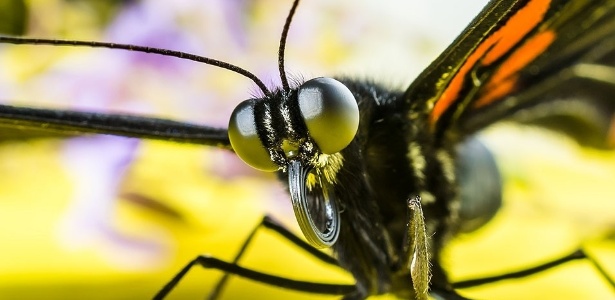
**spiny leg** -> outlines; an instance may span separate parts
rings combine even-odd
[[[235,275],[266,284],[272,285],[297,291],[334,295],[342,295],[350,293],[355,290],[354,285],[330,284],[301,281],[289,279],[252,270],[241,267],[236,264],[245,252],[249,244],[254,237],[258,229],[262,227],[268,228],[281,235],[297,246],[323,262],[333,265],[338,266],[337,261],[330,256],[314,248],[295,235],[279,223],[275,221],[269,216],[265,216],[257,226],[252,231],[243,244],[232,263],[225,262],[216,258],[204,255],[200,255],[194,259],[175,275],[154,297],[154,299],[162,299],[167,296],[193,266],[200,265],[205,268],[215,269],[226,273],[209,296],[209,299],[214,299],[218,297],[227,280],[229,275]]]
[[[428,238],[422,209],[420,195],[408,200],[408,207],[409,215],[407,229],[407,243],[404,250],[405,256],[404,266],[410,271],[414,292],[414,298],[418,300],[427,299],[431,296],[433,298],[438,299],[461,300],[466,298],[458,294],[453,290],[447,287],[433,286],[433,291],[429,292],[430,282],[433,271],[444,274],[443,273],[436,261],[433,266],[434,270],[430,270],[430,255]]]
[[[290,279],[278,276],[268,274],[244,268],[235,264],[229,263],[213,257],[200,255],[183,268],[163,289],[155,295],[153,299],[157,300],[162,299],[166,296],[194,265],[200,265],[205,268],[215,269],[223,272],[232,274],[258,282],[296,291],[321,294],[334,295],[345,295],[355,290],[355,285],[333,284],[317,283]]]
[[[272,230],[285,238],[292,243],[310,254],[314,257],[326,263],[333,265],[338,266],[337,260],[330,256],[316,249],[283,226],[282,224],[274,220],[272,217],[265,215],[261,221],[251,232],[244,242],[233,260],[232,264],[237,264],[256,234],[258,230],[262,227]],[[225,273],[207,298],[211,300],[217,299],[223,288],[231,275],[230,273]]]
[[[427,237],[424,218],[420,202],[421,198],[417,196],[408,201],[409,217],[407,232],[409,245],[404,249],[407,256],[404,265],[410,271],[416,299],[420,300],[427,299],[430,277],[431,277],[429,265],[429,253]]]
[[[455,289],[474,287],[503,280],[526,277],[561,265],[570,261],[581,259],[587,259],[596,269],[615,291],[615,282],[606,271],[594,258],[590,256],[581,248],[580,248],[567,255],[539,265],[526,269],[499,275],[460,281],[452,284]]]

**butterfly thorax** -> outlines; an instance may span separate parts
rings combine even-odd
[[[402,92],[393,92],[370,83],[346,80],[341,80],[353,93],[359,105],[360,115],[359,130],[353,142],[341,152],[343,165],[337,176],[336,189],[341,208],[341,230],[338,242],[333,247],[341,265],[352,273],[357,281],[358,293],[375,294],[391,292],[401,294],[412,293],[412,284],[408,268],[401,265],[405,259],[404,246],[407,240],[408,200],[416,196],[421,197],[425,215],[428,236],[431,236],[431,257],[436,257],[456,218],[456,190],[441,187],[453,187],[454,173],[452,150],[434,146],[427,128],[427,119],[418,114],[409,111],[407,101],[402,100]],[[433,282],[441,286],[446,284],[446,279],[439,266],[435,266]]]

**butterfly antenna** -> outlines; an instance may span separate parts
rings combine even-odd
[[[278,61],[280,77],[281,78],[283,90],[287,92],[290,91],[289,85],[284,66],[285,47],[289,29],[292,22],[292,19],[295,13],[297,7],[299,3],[299,0],[295,0],[290,10],[285,22],[279,45],[278,56]]]
[[[263,92],[267,97],[271,94],[263,82],[257,76],[246,70],[232,64],[221,61],[184,52],[158,48],[133,45],[90,41],[63,40],[32,38],[5,36],[0,36],[0,43],[20,44],[29,45],[39,45],[70,46],[98,48],[117,49],[147,53],[184,59],[206,64],[217,67],[229,70],[236,73],[244,76],[252,80]]]

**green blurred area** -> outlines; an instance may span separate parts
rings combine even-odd
[[[271,198],[284,198],[271,176],[226,176],[210,171],[219,169],[220,153],[200,147],[159,142],[145,142],[139,147],[137,160],[128,169],[109,220],[112,232],[91,232],[77,243],[63,235],[62,226],[70,208],[75,186],[61,159],[66,140],[53,138],[32,139],[8,130],[0,147],[0,238],[0,299],[148,299],[181,268],[198,254],[206,253],[225,260],[231,260],[245,238],[265,213],[273,214],[297,232],[289,203],[281,204]],[[505,207],[489,225],[475,233],[458,237],[447,250],[445,261],[454,280],[516,270],[566,254],[582,244],[615,276],[615,244],[613,240],[615,159],[613,153],[580,148],[563,138],[516,127],[500,126],[485,134],[485,143],[495,152],[505,180]],[[362,11],[366,16],[374,13],[369,3],[344,1],[334,4],[324,1],[321,5],[300,7],[309,16],[294,23],[298,37],[289,41],[291,64],[329,71],[375,59],[371,50],[379,45],[389,51],[381,30],[390,30],[388,23],[368,27],[350,16]],[[577,261],[533,277],[464,290],[464,295],[482,299],[604,299],[613,297],[613,291],[585,261]],[[30,31],[39,34],[63,37],[73,36],[99,38],[104,27],[122,7],[122,1],[41,1],[29,1],[25,12],[14,8],[13,32],[20,32],[27,18]],[[352,278],[343,271],[322,264],[270,232],[262,231],[242,262],[244,266],[296,279],[351,284]],[[53,77],[59,71],[53,66],[81,53],[78,49],[7,48],[0,55],[4,74],[13,74],[16,78],[1,78],[27,93],[10,99],[23,104],[46,97],[54,85],[30,86],[42,82],[41,75]],[[253,2],[244,29],[254,27],[262,41],[248,41],[251,46],[240,50],[221,47],[215,58],[229,53],[243,66],[251,60],[270,66],[275,63],[276,42],[286,7],[272,8],[272,1]],[[213,85],[210,78],[175,78],[174,74],[158,74],[159,80],[148,82],[148,69],[128,78],[128,85],[149,89],[149,94],[180,103],[182,99],[168,99],[174,90],[174,81],[193,81],[193,85],[206,89],[237,90],[239,79],[220,76]],[[314,295],[296,293],[233,277],[223,298],[316,299]],[[170,299],[203,298],[223,274],[196,268],[181,283]],[[182,216],[177,218],[126,200],[121,194],[136,193],[167,205]],[[366,30],[355,39],[365,42],[362,46],[350,38],[357,29]],[[433,50],[431,39],[413,46]],[[355,20],[344,29],[341,19]],[[222,40],[204,41],[215,46]],[[96,68],[95,63],[76,68]],[[308,52],[303,43],[314,45]],[[323,26],[313,28],[300,22]],[[203,101],[223,101],[206,97]],[[208,26],[194,26],[195,31]],[[422,57],[419,66],[428,62]],[[264,68],[258,64],[250,70]],[[30,136],[46,135],[34,132]]]
[[[19,35],[24,34],[28,20],[28,12],[26,8],[26,4],[21,0],[14,0],[10,1],[3,1],[0,5],[0,26],[0,33],[4,34],[13,35]]]
[[[100,1],[78,0],[52,0],[48,1],[34,0],[29,1],[19,0],[12,0],[0,2],[0,33],[8,35],[23,35],[41,28],[49,27],[54,25],[45,22],[56,18],[57,16],[49,16],[56,13],[65,14],[62,21],[58,22],[66,24],[76,20],[69,15],[75,16],[78,14],[84,19],[89,19],[92,24],[97,27],[105,26],[124,5],[135,1],[129,0],[114,0]]]

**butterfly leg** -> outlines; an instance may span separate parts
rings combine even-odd
[[[154,296],[154,299],[163,299],[179,282],[193,266],[199,265],[205,268],[220,270],[225,274],[208,297],[210,299],[217,299],[230,275],[235,275],[266,284],[298,291],[334,295],[344,295],[350,293],[355,290],[355,285],[330,284],[300,281],[268,274],[240,267],[237,263],[244,253],[258,230],[263,227],[270,229],[281,235],[289,241],[318,259],[329,264],[337,266],[337,261],[332,257],[316,249],[295,235],[279,223],[274,220],[269,216],[265,216],[257,226],[252,231],[241,247],[235,258],[231,263],[223,261],[214,257],[203,255],[196,257],[179,272]]]
[[[429,253],[427,235],[425,226],[425,222],[420,202],[421,198],[417,196],[407,202],[410,214],[407,230],[408,239],[409,243],[408,248],[404,251],[407,255],[405,265],[410,271],[416,299],[420,300],[427,299],[430,278],[431,276],[430,272]]]
[[[615,280],[609,276],[605,269],[592,257],[587,254],[581,247],[573,252],[560,258],[526,269],[522,270],[499,275],[481,278],[465,280],[453,283],[453,287],[457,289],[462,288],[468,288],[491,283],[503,280],[519,278],[532,275],[546,270],[555,267],[559,266],[570,261],[581,259],[587,259],[596,269],[615,291]]]
[[[265,215],[261,221],[252,231],[248,237],[247,237],[232,263],[237,264],[245,252],[248,246],[253,239],[259,229],[263,227],[274,231],[279,234],[292,243],[310,254],[314,257],[326,263],[333,265],[338,266],[337,260],[313,247],[290,231],[280,223],[274,220],[272,217]],[[230,273],[225,273],[216,286],[209,295],[208,299],[216,299],[221,292],[226,283],[230,277]]]
[[[444,271],[436,261],[431,262],[428,237],[421,205],[421,198],[417,196],[408,200],[409,218],[407,229],[408,245],[404,252],[406,253],[406,260],[403,264],[410,270],[414,291],[414,298],[419,300],[426,299],[430,296],[436,299],[454,299],[456,300],[467,299],[462,296],[457,294],[448,284],[431,283],[432,275],[438,278],[446,278]],[[435,284],[432,288],[431,293],[429,290],[431,284]]]

